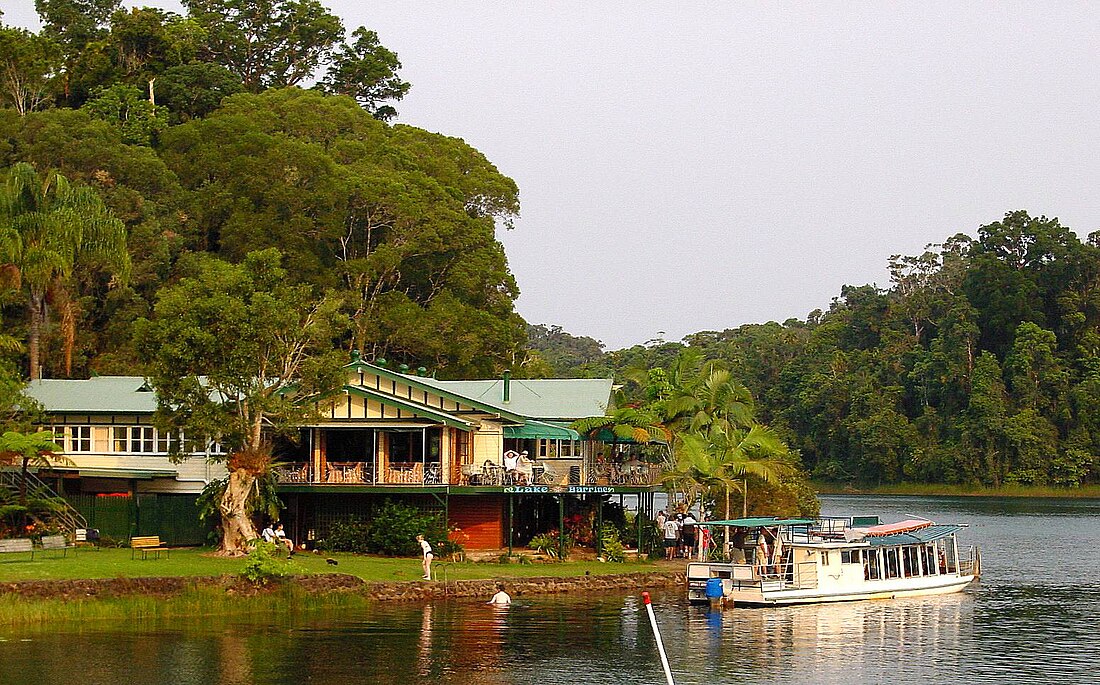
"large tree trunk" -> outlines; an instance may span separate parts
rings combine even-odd
[[[248,542],[257,538],[257,533],[247,509],[247,500],[257,478],[249,469],[237,468],[230,472],[226,488],[220,504],[222,523],[222,539],[219,554],[230,556],[240,556],[248,553]]]

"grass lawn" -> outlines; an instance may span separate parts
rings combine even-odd
[[[174,549],[167,558],[162,554],[160,559],[131,560],[131,549],[70,550],[65,558],[36,552],[34,561],[29,560],[29,554],[0,554],[0,581],[133,577],[184,576],[210,576],[241,573],[244,559],[230,559],[214,556],[209,549]],[[510,564],[439,561],[433,563],[433,573],[437,580],[465,580],[510,577],[566,577],[582,575],[589,571],[592,575],[664,571],[672,568],[650,562],[606,563],[590,560],[555,563]],[[335,553],[326,556],[337,561],[337,566],[328,565],[325,556],[299,552],[291,561],[293,573],[306,574],[339,572],[354,575],[369,581],[415,581],[421,578],[420,558],[389,558]]]

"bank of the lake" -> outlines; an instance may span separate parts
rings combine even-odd
[[[0,625],[19,625],[59,620],[136,619],[302,611],[361,607],[371,602],[426,601],[445,598],[488,597],[495,593],[494,583],[503,581],[515,596],[568,593],[593,593],[675,585],[683,583],[682,568],[662,563],[638,562],[612,564],[589,560],[543,563],[442,562],[435,566],[437,581],[419,581],[420,560],[339,554],[330,556],[297,555],[288,568],[293,575],[259,586],[240,576],[245,560],[214,556],[207,550],[175,549],[167,559],[134,560],[126,549],[72,551],[63,558],[38,556],[33,560],[0,560]]]
[[[814,481],[810,484],[819,495],[915,496],[1045,498],[1086,499],[1100,499],[1100,485],[1088,485],[1077,487],[1067,487],[1009,484],[997,487],[974,485],[919,483],[904,483],[880,485],[837,483]]]

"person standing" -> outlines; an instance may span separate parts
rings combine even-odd
[[[679,541],[680,528],[677,520],[672,517],[668,517],[663,525],[663,530],[666,560],[672,560],[676,552]]]
[[[423,580],[431,580],[431,564],[434,557],[430,543],[422,535],[417,535],[416,539],[421,547],[423,556],[422,560]]]
[[[696,528],[697,520],[692,513],[689,511],[685,513],[681,523],[680,539],[681,543],[681,552],[683,556],[689,559],[692,557],[696,541]]]
[[[659,529],[663,530],[664,524],[668,518],[664,510],[659,510],[656,516],[656,522]]]

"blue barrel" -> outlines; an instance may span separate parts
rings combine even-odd
[[[706,589],[706,597],[709,599],[718,599],[723,597],[723,580],[720,578],[711,578],[707,580]]]

